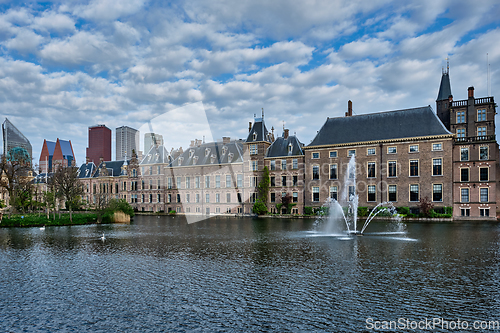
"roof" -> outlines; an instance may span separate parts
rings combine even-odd
[[[105,166],[108,172],[108,176],[112,176],[115,177],[120,176],[122,175],[122,171],[121,167],[123,166],[124,162],[124,160],[121,160],[117,161],[105,161],[101,162],[96,171],[93,177],[99,177],[100,175],[101,169]],[[130,163],[130,160],[126,161]]]
[[[328,118],[313,140],[307,147],[315,146],[342,144],[373,141],[432,136],[447,135],[451,135],[433,111],[430,105],[426,107],[375,113],[345,117],[332,118]]]
[[[54,152],[56,144],[56,142],[48,141],[46,141],[47,149],[48,147],[49,156],[52,156]]]
[[[160,146],[153,145],[150,149],[144,156],[140,164],[152,164],[165,163],[169,163],[169,154],[165,147],[162,145],[158,145]]]
[[[73,156],[73,152],[72,148],[71,143],[70,141],[63,140],[59,140],[61,149],[63,156],[67,157],[68,156]],[[49,150],[50,152],[50,149]]]
[[[287,138],[281,137],[276,138],[276,139],[267,150],[266,157],[272,157],[293,156],[298,156],[303,155],[302,147],[303,145],[296,136],[288,136]],[[291,147],[291,152],[290,149],[290,145]]]
[[[90,162],[86,164],[85,163],[81,165],[78,171],[78,178],[91,178],[93,175],[96,169],[96,167],[94,163],[92,162]]]
[[[233,140],[228,142],[214,142],[204,143],[198,146],[190,147],[187,149],[174,159],[171,165],[172,167],[198,165],[221,164],[235,163],[243,161],[243,140]]]
[[[247,143],[252,142],[266,141],[271,142],[270,136],[268,131],[265,125],[263,118],[255,118],[254,123],[250,131],[246,140]]]
[[[444,72],[442,76],[442,77],[439,90],[437,100],[435,101],[447,100],[451,94],[452,96],[449,75],[447,72]]]

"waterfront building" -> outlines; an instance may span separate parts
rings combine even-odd
[[[116,129],[116,160],[123,160],[127,158],[127,156],[132,156],[133,151],[137,152],[137,147],[139,131],[130,127],[126,126],[122,126],[117,128]]]
[[[111,129],[110,129],[104,125],[97,125],[89,127],[88,132],[88,146],[86,150],[86,159],[91,162],[95,164],[99,164],[101,160],[106,161],[111,161]]]
[[[67,167],[73,165],[76,161],[75,155],[72,147],[71,140],[61,140],[57,138],[56,142],[48,141],[44,139],[40,156],[39,161],[39,171],[42,173],[55,171],[58,165],[63,167]]]
[[[32,147],[30,141],[6,118],[2,125],[3,143],[3,152],[8,160],[11,160],[21,158],[25,161],[31,165],[32,161]]]

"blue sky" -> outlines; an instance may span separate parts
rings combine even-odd
[[[467,87],[474,85],[477,97],[487,96],[487,53],[490,66],[491,95],[495,96],[499,90],[500,40],[500,6],[497,1],[462,1],[426,0],[410,1],[370,0],[263,1],[193,0],[171,2],[136,0],[95,0],[97,1],[28,2],[0,1],[0,105],[3,117],[8,117],[31,141],[37,163],[44,138],[54,141],[58,138],[72,141],[78,163],[84,162],[88,126],[104,123],[113,130],[122,125],[138,128],[149,120],[166,112],[191,103],[202,102],[215,139],[225,136],[245,139],[249,121],[264,108],[267,127],[274,127],[279,135],[284,124],[307,145],[328,117],[342,116],[347,108],[347,101],[352,99],[354,114],[360,114],[430,105],[434,108],[445,57],[449,57],[452,90],[455,100],[467,98]],[[186,133],[184,149],[189,143],[196,133]],[[174,147],[166,135],[165,142],[167,149]]]

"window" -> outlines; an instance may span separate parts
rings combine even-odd
[[[465,138],[465,130],[464,128],[461,128],[457,129],[457,138]]]
[[[319,159],[320,155],[319,152],[313,152],[312,155],[312,159]]]
[[[206,201],[206,203],[210,203],[210,194],[208,193],[206,193],[205,203]]]
[[[251,145],[250,146],[250,155],[254,155],[258,154],[258,145],[254,144],[253,144]]]
[[[410,145],[409,147],[409,151],[410,153],[414,153],[419,151],[419,146],[417,145]]]
[[[330,198],[333,199],[338,200],[338,187],[336,186],[330,186]]]
[[[285,160],[281,160],[281,168],[282,170],[286,170],[287,168],[287,161]]]
[[[367,151],[367,155],[376,155],[376,151],[375,148],[368,148]]]
[[[419,176],[418,163],[420,161],[416,160],[410,160],[410,176]]]
[[[355,155],[355,150],[348,150],[348,157],[350,157],[354,155]]]
[[[312,173],[312,179],[315,180],[319,180],[319,166],[315,165],[317,166],[313,166],[312,171],[313,175]]]
[[[221,176],[220,175],[216,175],[215,182],[216,182],[215,185],[216,188],[220,188],[221,186],[221,179],[220,181]]]
[[[251,186],[253,187],[257,187],[258,179],[258,177],[250,177]]]
[[[239,188],[243,187],[243,176],[242,174],[238,174],[237,177],[237,185]]]
[[[461,112],[457,112],[457,123],[465,123],[465,111],[459,111]]]
[[[367,172],[367,176],[368,178],[372,178],[376,177],[376,166],[375,162],[368,162]]]
[[[149,168],[149,175],[152,175],[153,173],[152,169],[153,170],[152,166],[151,165]]]
[[[157,189],[161,189],[161,181],[159,178],[157,181]]]
[[[337,158],[337,151],[330,151],[329,154],[330,158]]]
[[[292,202],[298,202],[298,192],[293,192],[292,195]]]
[[[200,176],[196,176],[195,179],[195,188],[200,188]]]
[[[153,201],[153,195],[151,194],[149,194],[149,203],[152,203]]]
[[[161,166],[157,166],[157,174],[161,174]]]
[[[286,181],[287,176],[286,178],[286,176],[282,176],[282,186],[287,186]]]
[[[442,174],[442,159],[440,158],[435,158],[437,159],[433,159],[433,175],[436,176],[441,176]]]
[[[270,178],[270,185],[271,187],[275,186],[275,177],[273,176],[271,177]]]
[[[292,162],[292,169],[298,169],[298,159],[293,159]]]
[[[460,151],[461,155],[460,156],[460,160],[463,161],[468,161],[469,159],[469,148],[465,147],[462,147]]]
[[[198,193],[195,195],[195,199],[196,203],[199,203],[200,201],[200,194]]]
[[[368,185],[368,194],[367,201],[376,201],[376,186],[374,185]]]
[[[226,175],[226,188],[230,188],[232,186],[231,184],[232,182],[231,175]]]
[[[149,189],[153,189],[153,181],[151,178],[149,181]]]
[[[387,149],[387,153],[390,154],[396,154],[397,152],[397,147],[388,147]]]
[[[276,202],[276,196],[274,192],[270,193],[270,202],[274,202],[272,203]]]
[[[488,181],[489,179],[489,168],[487,167],[481,167],[483,168],[479,168],[479,176],[480,174],[479,180],[482,181]]]
[[[433,144],[432,145],[432,150],[435,151],[441,151],[442,149],[442,143],[435,143]]]
[[[465,202],[463,203],[469,202],[469,189],[467,188],[462,188],[461,191],[461,202]]]
[[[479,148],[479,159],[482,160],[488,160],[488,148],[487,146],[483,146]]]
[[[172,189],[172,178],[170,177],[168,178],[167,179],[167,189]],[[143,187],[144,189],[144,184]]]
[[[226,202],[229,203],[231,202],[231,194],[230,193],[226,193]]]
[[[417,184],[411,184],[410,187],[410,201],[413,202],[418,202],[419,200],[419,185]]]
[[[477,111],[477,121],[485,121],[486,119],[486,110],[484,109],[480,109],[478,110]]]
[[[251,171],[258,171],[258,161],[251,161]]]
[[[205,176],[205,188],[210,188],[210,176]]]
[[[438,201],[438,202],[442,201],[443,196],[442,195],[442,184],[433,184],[433,201]]]
[[[396,161],[388,161],[388,177],[397,177],[397,165]]]
[[[480,202],[488,202],[489,200],[489,189],[487,188],[480,188]]]
[[[477,135],[478,137],[485,136],[486,136],[486,127],[478,127],[477,130]]]
[[[468,182],[469,180],[469,168],[461,168],[460,171],[460,181],[463,182]]]
[[[292,154],[293,150],[293,145],[290,143],[288,147],[288,153],[291,154]]]
[[[270,163],[270,170],[275,170],[276,168],[275,164],[276,166],[275,160],[271,160]]]
[[[188,192],[186,195],[186,203],[189,203],[190,201],[190,195]]]
[[[216,193],[216,198],[215,202],[218,203],[220,203],[220,193]]]
[[[480,216],[485,217],[489,217],[489,208],[480,208]]]
[[[320,201],[319,192],[319,187],[313,187],[312,189],[313,199],[312,197],[313,201],[312,199],[313,202],[318,202]]]
[[[295,175],[293,177],[293,186],[298,186],[298,177],[299,176]]]
[[[389,185],[388,188],[388,201],[392,202],[396,202],[397,200],[397,185]]]
[[[470,209],[468,208],[461,208],[461,216],[470,216]]]
[[[337,179],[337,164],[331,164],[330,167],[330,179]]]
[[[348,193],[349,199],[347,200],[352,201],[354,199],[355,195],[355,186],[351,185],[349,186],[348,187]]]
[[[178,189],[181,189],[182,187],[182,179],[181,177],[177,177],[176,181],[176,185]]]
[[[180,203],[181,201],[181,195],[179,194],[176,195],[177,203]]]
[[[167,194],[167,203],[170,203],[171,201],[171,194]],[[144,198],[144,195],[143,196]]]
[[[186,187],[187,189],[191,188],[190,183],[190,177],[186,177],[185,179]]]

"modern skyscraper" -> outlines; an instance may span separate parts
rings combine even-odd
[[[86,156],[88,161],[99,166],[101,157],[105,161],[111,161],[111,129],[110,129],[104,125],[97,125],[89,127],[88,134],[88,147],[86,150]]]
[[[6,118],[2,125],[3,139],[3,152],[7,157],[8,160],[12,160],[21,158],[28,162],[31,166],[32,152],[32,147],[28,139]]]
[[[132,155],[133,149],[137,154],[137,147],[136,142],[139,138],[139,133],[137,130],[127,126],[123,126],[116,129],[116,161],[123,160],[128,156],[129,159]]]
[[[159,134],[153,133],[145,133],[144,140],[144,154],[147,154],[153,145],[156,144],[157,146],[164,145],[163,136]]]
[[[69,141],[57,139],[57,141],[55,142],[44,140],[40,156],[39,163],[39,168],[41,172],[50,172],[55,171],[52,166],[60,165],[63,167],[67,167],[72,165],[73,161],[76,163],[76,161],[70,139]]]

